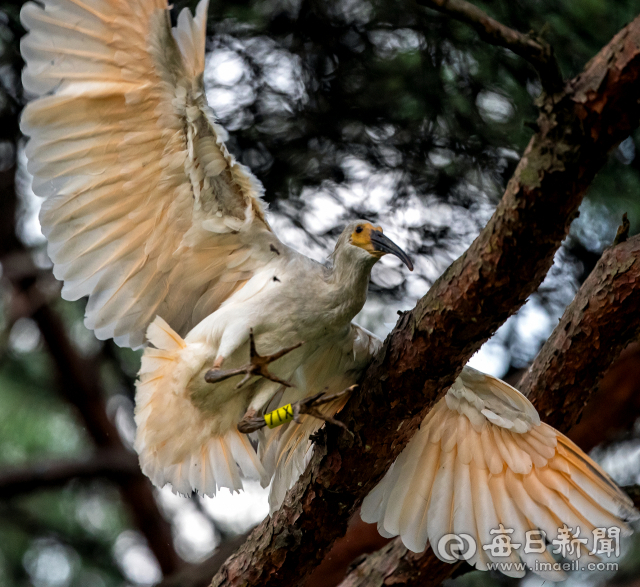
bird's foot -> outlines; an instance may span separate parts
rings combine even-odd
[[[205,373],[205,381],[209,383],[217,383],[238,375],[244,375],[243,379],[236,385],[236,389],[241,388],[252,376],[260,376],[287,387],[292,387],[291,383],[276,376],[269,371],[267,367],[269,364],[279,359],[294,350],[300,347],[304,342],[301,342],[272,354],[262,356],[257,353],[254,340],[253,329],[250,329],[250,361],[247,365],[237,368],[224,370],[220,368],[222,361],[214,363],[214,367]]]
[[[351,393],[358,385],[353,385],[339,392],[327,395],[324,391],[298,401],[292,404],[293,412],[293,420],[300,424],[299,415],[308,415],[343,428],[348,431],[348,429],[344,423],[329,416],[324,414],[316,408]]]
[[[291,421],[300,422],[300,415],[308,415],[338,426],[349,432],[345,424],[319,411],[318,407],[351,393],[358,385],[353,385],[337,393],[327,394],[323,391],[309,397],[279,408],[262,416],[255,410],[249,409],[237,426],[239,431],[246,434],[256,431],[266,426],[274,428]]]
[[[244,434],[248,434],[258,430],[265,426],[266,424],[264,415],[260,415],[255,409],[249,408],[242,418],[238,423],[237,426],[238,431]]]

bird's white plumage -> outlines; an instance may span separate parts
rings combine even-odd
[[[28,34],[22,39],[25,89],[39,97],[25,108],[21,124],[28,139],[27,154],[35,193],[45,198],[40,218],[56,277],[64,281],[63,295],[67,300],[88,296],[85,324],[101,339],[113,337],[118,344],[134,347],[150,342],[143,355],[136,395],[137,449],[143,471],[160,487],[169,482],[175,492],[212,495],[221,487],[240,490],[243,476],[272,482],[270,509],[277,509],[313,454],[310,437],[323,423],[309,417],[261,435],[259,454],[235,425],[245,412],[285,404],[322,391],[338,392],[357,382],[382,342],[350,321],[364,305],[371,268],[384,251],[407,256],[388,240],[386,250],[374,247],[373,233],[381,244],[382,231],[360,220],[349,225],[340,237],[330,263],[322,266],[283,245],[272,233],[262,213],[260,184],[225,148],[226,133],[216,125],[206,103],[203,82],[207,0],[201,0],[194,18],[188,10],[181,11],[176,28],[171,28],[166,0],[44,0],[44,7],[27,1],[20,14]],[[466,367],[456,382],[425,419],[416,435],[362,505],[362,519],[377,523],[382,536],[400,536],[409,549],[420,551],[449,532],[467,533],[487,545],[499,523],[514,529],[513,542],[522,542],[526,531],[541,529],[551,534],[564,523],[585,529],[618,524],[637,515],[630,502],[600,468],[560,433],[543,424],[529,401],[507,384]],[[203,378],[214,362],[231,369],[247,362],[251,327],[260,353],[268,354],[303,341],[304,345],[271,364],[273,373],[296,384],[292,389],[256,376],[236,390],[237,377],[210,385]],[[518,551],[510,560],[522,559],[529,567],[551,560],[547,553],[531,554]],[[483,570],[496,558],[480,547],[470,563]],[[346,402],[345,396],[319,408],[332,417]],[[548,570],[543,576],[557,581],[563,574]]]
[[[356,324],[351,324],[346,331],[346,335],[318,347],[316,351],[304,361],[296,373],[296,386],[285,391],[277,400],[278,405],[285,405],[322,391],[331,394],[342,391],[358,381],[361,374],[380,347],[382,343],[376,336]],[[261,460],[272,480],[269,496],[270,514],[280,507],[287,492],[305,469],[313,453],[313,444],[310,437],[325,423],[321,420],[307,416],[300,416],[300,424],[293,422],[275,429],[262,432],[260,444],[260,454]],[[345,405],[348,396],[343,397],[318,407],[322,413],[333,416]]]
[[[494,542],[491,530],[497,530],[500,523],[514,531],[510,536],[514,544],[526,544],[526,531],[542,529],[552,541],[565,523],[570,527],[583,529],[579,537],[590,537],[594,528],[619,526],[624,534],[631,532],[621,520],[634,519],[637,515],[630,500],[603,471],[565,436],[540,421],[538,414],[526,398],[506,383],[467,367],[448,392],[431,411],[415,435],[379,484],[364,500],[361,513],[365,522],[377,523],[382,535],[400,537],[409,549],[421,553],[429,543],[439,557],[437,544],[445,534],[468,534],[475,539],[478,549],[469,563],[485,571],[489,562],[502,562],[510,560],[481,548]],[[549,580],[563,580],[564,573],[538,564],[554,562],[549,553],[525,553],[523,549],[512,551],[512,562],[524,561],[528,567]],[[587,560],[594,545],[589,541],[582,557]],[[524,573],[513,569],[516,577]]]
[[[225,132],[215,124],[207,105],[202,82],[207,1],[201,0],[194,19],[188,10],[181,12],[176,29],[171,30],[165,0],[47,0],[43,7],[27,2],[22,11],[22,21],[29,31],[20,44],[27,63],[23,76],[25,89],[43,97],[28,104],[22,118],[22,131],[30,136],[27,153],[35,193],[46,197],[40,217],[56,277],[64,281],[63,298],[74,299],[89,295],[85,323],[102,339],[113,337],[121,346],[141,346],[148,323],[159,314],[182,335],[212,312],[264,265],[264,253],[276,240],[265,221],[260,202],[261,186],[249,171],[235,161],[224,146]]]
[[[149,341],[155,346],[144,354],[137,384],[135,417],[137,426],[135,448],[139,455],[142,471],[160,488],[169,482],[175,492],[189,496],[194,490],[203,495],[213,496],[221,486],[238,492],[242,487],[241,477],[260,480],[265,486],[269,479],[248,438],[237,431],[233,425],[242,415],[246,399],[243,394],[236,394],[237,406],[230,408],[230,425],[220,421],[216,414],[199,408],[189,395],[189,382],[201,371],[206,360],[211,354],[209,345],[199,342],[188,344],[161,318],[157,318],[150,326],[147,333]]]

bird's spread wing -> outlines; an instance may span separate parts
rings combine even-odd
[[[213,311],[282,246],[267,226],[260,203],[261,186],[247,169],[235,161],[224,146],[225,132],[214,123],[206,102],[202,80],[207,0],[201,0],[194,19],[186,8],[179,16],[177,28],[171,28],[166,0],[44,0],[44,7],[28,2],[20,15],[29,32],[20,45],[27,64],[23,77],[25,89],[42,97],[26,106],[21,129],[30,137],[27,153],[35,194],[46,197],[40,217],[56,277],[64,281],[63,296],[71,301],[89,295],[85,323],[102,339],[113,337],[119,345],[136,347],[143,343],[145,330],[156,314],[162,316],[180,335]]]
[[[409,549],[421,553],[429,541],[436,555],[452,563],[451,553],[443,550],[450,534],[467,535],[474,540],[478,550],[468,562],[485,571],[490,562],[522,562],[547,579],[560,581],[565,575],[546,564],[555,562],[547,551],[532,553],[525,550],[527,531],[544,530],[548,541],[555,540],[564,524],[571,529],[576,539],[588,538],[582,549],[582,560],[598,560],[588,553],[593,550],[593,528],[622,527],[622,534],[630,530],[620,521],[638,516],[630,500],[601,469],[565,436],[539,420],[537,412],[523,395],[503,382],[466,367],[461,376],[427,417],[416,434],[379,484],[364,501],[361,512],[364,521],[378,524],[381,534],[389,537],[399,535]],[[481,547],[492,543],[502,523],[513,545],[520,544],[508,557]],[[506,573],[521,577],[525,572],[514,567],[510,572],[501,568]]]
[[[284,395],[278,399],[278,405],[284,405],[323,391],[329,394],[341,391],[359,381],[360,376],[382,343],[376,336],[356,324],[351,324],[342,337],[338,337],[322,345],[300,366],[296,375],[297,387],[286,390]],[[270,509],[272,513],[279,508],[288,490],[295,482],[305,469],[311,457],[313,444],[310,438],[324,423],[320,419],[301,415],[300,424],[293,422],[267,432],[260,444],[259,450],[263,466],[273,478],[269,497]],[[329,403],[319,406],[318,410],[328,416],[334,416],[345,404],[349,396],[344,396]]]

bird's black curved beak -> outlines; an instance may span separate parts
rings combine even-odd
[[[391,254],[399,258],[408,267],[410,271],[413,271],[413,263],[406,253],[398,246],[380,231],[376,230],[371,230],[370,237],[373,248],[377,251]]]

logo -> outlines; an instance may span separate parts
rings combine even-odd
[[[605,570],[617,570],[617,563],[602,562],[594,563],[589,562],[586,566],[578,566],[583,551],[601,558],[621,555],[619,541],[622,530],[618,527],[592,529],[592,538],[581,536],[581,527],[571,528],[565,525],[558,529],[558,536],[551,540],[544,531],[538,529],[526,531],[524,537],[524,544],[512,542],[512,535],[516,532],[511,528],[506,528],[500,523],[498,529],[490,529],[491,542],[482,546],[491,560],[491,564],[487,563],[490,569],[511,570],[525,570],[525,563],[505,562],[496,561],[495,559],[512,557],[512,552],[522,549],[523,554],[541,554],[547,550],[547,543],[552,552],[571,561],[560,563],[550,563],[534,560],[536,570]],[[434,549],[439,558],[447,562],[470,560],[476,554],[478,547],[475,540],[471,535],[464,533],[456,534],[450,533],[442,536]],[[589,546],[594,547],[590,552]]]
[[[437,553],[442,560],[449,562],[453,562],[456,560],[469,560],[474,556],[477,550],[477,546],[473,537],[468,534],[462,533],[460,534],[446,534],[441,537],[437,545]]]

